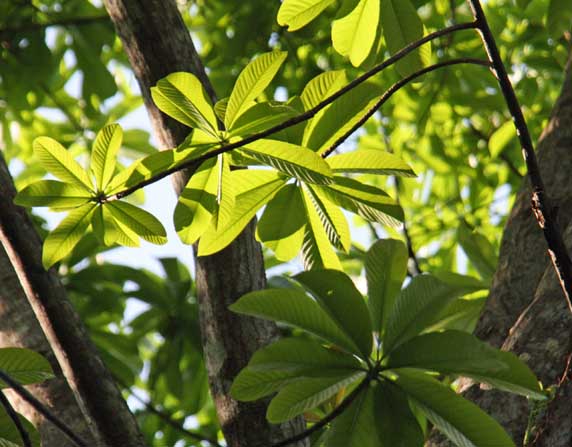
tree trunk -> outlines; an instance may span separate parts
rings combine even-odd
[[[0,242],[12,268],[2,270],[7,276],[3,278],[3,288],[17,283],[26,297],[37,320],[16,320],[13,324],[18,325],[23,323],[27,326],[39,322],[59,365],[72,391],[96,441],[94,444],[108,447],[143,446],[142,438],[136,423],[125,402],[110,375],[100,359],[80,319],[67,298],[65,290],[53,269],[45,271],[41,263],[42,244],[25,210],[14,205],[15,188],[4,160],[0,156]],[[15,309],[9,305],[2,307],[7,314]],[[19,309],[24,313],[29,311],[23,306]],[[55,400],[60,394],[54,394],[49,396]],[[28,343],[36,343],[36,337]]]
[[[196,275],[203,345],[211,391],[223,432],[230,447],[270,446],[276,440],[287,438],[304,427],[301,418],[280,426],[272,426],[265,421],[265,403],[240,403],[230,397],[229,392],[233,378],[246,364],[254,352],[277,336],[277,329],[274,323],[236,315],[228,311],[228,306],[245,293],[265,287],[266,282],[261,250],[254,238],[254,226],[252,222],[235,241],[220,253],[205,257],[196,257]],[[164,149],[175,147],[187,136],[189,129],[161,113],[150,99],[150,88],[160,79],[173,72],[180,71],[192,72],[199,78],[214,103],[216,96],[193,44],[189,31],[186,27],[173,0],[105,0],[105,5],[121,39],[140,86],[155,133]],[[174,177],[175,190],[179,195],[188,180],[190,173],[181,173]],[[308,445],[303,442],[297,445]]]
[[[570,367],[572,332],[572,319],[546,248],[546,243],[531,210],[529,185],[526,181],[518,194],[503,234],[498,265],[486,305],[476,330],[477,336],[493,345],[515,353],[528,363],[545,387],[555,386],[555,397],[548,402],[546,408],[537,415],[524,398],[496,391],[488,391],[478,386],[467,383],[462,386],[465,395],[503,424],[518,445],[522,445],[527,430],[528,445],[552,447],[569,447],[572,443],[572,391]],[[538,160],[548,196],[554,205],[559,226],[564,229],[564,239],[568,247],[572,246],[572,136],[572,57],[566,69],[564,85],[549,122],[540,139],[538,146]],[[448,445],[446,441],[433,439],[430,445]],[[529,423],[529,413],[533,416]]]

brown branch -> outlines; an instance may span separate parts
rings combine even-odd
[[[24,447],[32,447],[30,436],[19,417],[18,413],[14,409],[10,402],[3,392],[0,389],[0,403],[4,408],[9,417],[13,422],[17,429],[20,435]]]
[[[491,63],[493,73],[497,79],[505,100],[514,122],[520,142],[524,159],[527,167],[528,175],[532,188],[532,210],[543,233],[548,246],[548,252],[553,264],[570,311],[572,314],[572,262],[569,256],[560,231],[552,215],[552,209],[549,198],[545,191],[530,133],[514,90],[499,52],[494,38],[479,0],[467,0],[471,8],[477,27]]]
[[[65,18],[49,22],[41,23],[27,23],[20,25],[8,26],[0,28],[0,35],[11,33],[16,33],[29,31],[40,30],[50,27],[59,26],[65,27],[72,26],[82,26],[100,22],[109,22],[109,17],[106,13],[105,15]]]
[[[180,164],[165,170],[153,176],[111,196],[106,198],[107,202],[123,198],[148,185],[156,182],[170,175],[188,168],[195,166],[200,162],[231,150],[242,147],[252,142],[256,141],[310,119],[327,106],[346,93],[388,67],[394,64],[408,54],[424,44],[440,37],[463,30],[474,29],[476,25],[475,21],[451,26],[434,32],[408,45],[392,56],[357,78],[325,99],[314,107],[305,112],[268,129],[249,136],[239,141],[214,149],[206,155],[201,157],[183,162]]]

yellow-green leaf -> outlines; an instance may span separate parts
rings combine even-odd
[[[163,244],[167,241],[165,229],[159,220],[151,214],[144,210],[126,202],[118,201],[114,201],[106,204],[112,216],[119,222],[147,241],[156,244]]]
[[[65,183],[53,180],[40,180],[29,185],[18,193],[14,201],[17,205],[37,207],[44,206],[60,209],[66,209],[78,207],[89,202],[92,196],[84,187],[76,184]]]
[[[94,174],[98,191],[104,191],[115,171],[117,154],[121,146],[123,133],[121,127],[117,124],[110,124],[101,129],[97,135],[91,154],[91,169]]]
[[[310,22],[316,17],[325,9],[336,0],[284,0],[282,3],[278,12],[277,20],[280,26],[288,26],[288,31],[295,31],[303,27]]]

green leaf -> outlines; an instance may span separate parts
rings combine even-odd
[[[336,71],[327,71],[318,75],[308,82],[303,91],[301,97],[302,102],[306,111],[313,108],[344,86],[348,82],[344,70],[338,70]]]
[[[472,265],[475,267],[479,274],[487,283],[491,282],[497,266],[497,257],[496,250],[486,237],[476,230],[469,228],[465,221],[461,221],[457,230],[457,236],[460,244]]]
[[[206,231],[216,209],[217,177],[218,173],[216,167],[218,161],[214,158],[203,162],[191,177],[185,188],[180,195],[174,213],[174,222],[175,228],[182,242],[186,244],[192,244]]]
[[[414,337],[430,325],[446,306],[455,299],[467,292],[461,288],[453,287],[438,280],[432,276],[424,274],[414,277],[396,301],[388,317],[385,335],[383,342],[383,349],[385,354],[389,354],[397,346]]]
[[[0,405],[0,447],[22,447],[22,438],[17,428],[3,406]],[[32,423],[31,423],[21,415],[18,415],[20,420],[29,436],[33,447],[40,447],[41,442],[39,433]]]
[[[368,173],[386,175],[395,175],[407,177],[415,177],[414,171],[400,158],[388,152],[372,149],[363,149],[332,156],[328,158],[328,163],[334,172],[359,173]]]
[[[407,249],[404,243],[400,241],[391,239],[378,240],[368,251],[365,260],[365,267],[369,298],[368,303],[372,318],[374,332],[375,331],[383,334],[388,317],[397,297],[398,297],[407,272],[407,266],[408,256]]]
[[[267,418],[270,423],[278,423],[283,422],[316,407],[334,395],[343,388],[363,378],[367,374],[364,372],[347,372],[338,376],[323,378],[305,378],[297,380],[284,386],[270,404],[267,411]]]
[[[302,244],[306,222],[305,215],[305,210],[301,194],[299,189],[296,185],[290,184],[283,187],[268,204],[258,223],[256,235],[258,240],[264,243],[264,245],[274,251],[276,258],[282,261],[288,261],[295,257],[300,250]]]
[[[321,306],[314,300],[297,289],[268,289],[249,293],[243,296],[229,308],[235,312],[276,321],[281,321],[312,333],[351,352],[356,350],[355,344],[338,326]]]
[[[237,135],[244,136],[266,130],[274,126],[282,123],[298,114],[297,110],[285,104],[274,102],[263,102],[255,104],[238,117],[235,122],[232,129],[229,131],[230,135]]]
[[[22,385],[26,385],[41,382],[54,377],[52,369],[48,361],[41,355],[29,349],[9,347],[7,348],[0,348],[0,369]],[[0,388],[9,388],[9,385],[0,380]]]
[[[391,54],[394,54],[409,44],[423,37],[424,31],[422,22],[415,8],[410,0],[381,0],[381,21],[384,37],[388,48]],[[402,76],[407,76],[422,68],[428,57],[428,47],[427,45],[419,49],[415,50],[396,63],[396,68]]]
[[[92,224],[93,232],[101,243],[106,246],[109,247],[116,243],[120,236],[118,228],[115,220],[111,214],[107,206],[98,206],[92,216]]]
[[[351,238],[349,226],[343,213],[339,207],[328,200],[325,194],[309,185],[307,185],[306,191],[312,202],[323,226],[330,242],[335,247],[348,253],[351,247]]]
[[[217,117],[221,122],[224,122],[229,98],[227,97],[228,98],[224,98],[217,101],[214,107],[214,110]]]
[[[492,418],[471,402],[465,399],[425,374],[400,369],[395,371],[398,375],[394,382],[413,400],[415,404],[435,426],[458,446],[469,447],[514,447],[515,445],[500,425]]]
[[[491,136],[488,143],[490,153],[492,158],[496,158],[508,147],[510,143],[517,140],[517,136],[515,126],[511,119],[499,127]]]
[[[277,21],[280,26],[288,26],[288,31],[295,31],[305,26],[321,13],[325,9],[335,1],[333,0],[284,0],[281,5],[277,17]]]
[[[376,187],[364,184],[354,179],[338,176],[334,176],[334,183],[324,187],[320,186],[319,190],[323,192],[329,200],[345,209],[354,213],[369,221],[377,222],[394,227],[399,226],[403,218],[403,209],[388,195],[382,190]]]
[[[161,222],[148,212],[129,203],[121,201],[114,201],[106,204],[111,214],[118,222],[132,231],[145,240],[154,244],[165,244],[167,241],[166,232]]]
[[[342,272],[335,270],[313,270],[298,274],[294,278],[312,293],[317,302],[335,323],[338,327],[355,345],[353,353],[367,360],[372,350],[372,329],[368,309],[363,297],[349,277]]]
[[[270,140],[262,139],[251,143],[241,148],[239,151],[245,154],[264,164],[272,167],[293,177],[309,183],[326,184],[331,182],[332,173],[327,163],[318,155],[314,152],[304,147],[276,140]]]
[[[218,228],[210,228],[203,235],[199,241],[198,256],[204,256],[215,253],[223,249],[235,239],[255,215],[258,210],[274,197],[277,192],[282,188],[285,182],[281,175],[273,171],[240,170],[231,172],[231,181],[235,194],[235,205],[226,225]]]
[[[234,124],[238,117],[251,107],[253,102],[266,88],[275,76],[277,72],[287,56],[287,52],[273,51],[261,55],[248,64],[240,74],[233,88],[226,108],[225,121],[226,128],[230,130],[234,129]]]
[[[547,29],[552,37],[556,39],[560,39],[564,33],[572,28],[572,6],[568,0],[550,0],[547,16]]]
[[[346,15],[333,21],[332,29],[332,39],[333,45],[337,52],[344,56],[348,57],[354,67],[359,67],[367,57],[375,41],[375,31],[377,28],[380,15],[380,0],[359,0],[354,8]]]
[[[233,209],[235,204],[235,197],[232,185],[230,172],[229,158],[227,154],[221,154],[217,156],[217,163],[215,167],[217,171],[217,191],[216,200],[217,206],[214,215],[213,222],[216,228],[224,227],[231,218]]]
[[[90,224],[91,216],[96,207],[96,203],[88,203],[77,208],[71,211],[53,231],[49,233],[43,244],[42,262],[45,268],[47,269],[70,253],[75,246],[85,234]]]
[[[87,174],[66,149],[56,141],[48,137],[39,137],[34,140],[33,146],[35,155],[46,170],[61,180],[79,187],[83,187],[86,191],[93,192],[93,186]]]
[[[53,180],[40,180],[29,185],[17,194],[14,201],[17,205],[24,206],[46,206],[59,209],[74,208],[88,203],[92,197],[92,193],[87,192],[85,188],[76,184],[65,183]]]
[[[331,269],[342,270],[339,259],[331,245],[319,215],[315,207],[310,194],[305,188],[303,192],[303,196],[308,222],[306,226],[302,248],[302,257],[305,270],[326,268]]]
[[[117,124],[109,124],[99,131],[96,138],[92,149],[90,166],[95,178],[97,191],[104,191],[114,174],[116,166],[116,158],[122,143],[123,133],[121,127]]]
[[[327,349],[314,340],[302,338],[286,338],[278,341],[256,352],[245,369],[241,371],[234,381],[231,390],[232,396],[236,399],[244,401],[252,401],[273,393],[290,381],[306,377],[329,377],[333,375],[337,376],[361,369],[361,364],[355,357],[335,350]]]
[[[216,137],[218,133],[218,127],[216,117],[210,100],[199,79],[191,73],[181,72],[175,72],[158,81],[157,85],[151,88],[151,93],[153,100],[159,109],[173,118],[191,128],[198,128]]]
[[[479,382],[484,382],[499,389],[541,399],[545,398],[533,373],[520,359],[512,353],[498,350],[480,341],[473,335],[458,331],[450,330],[438,333],[431,333],[415,337],[395,349],[389,357],[387,365],[391,368],[418,368],[442,373],[459,375],[469,377]]]

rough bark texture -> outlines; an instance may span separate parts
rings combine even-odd
[[[572,446],[572,415],[569,361],[572,350],[572,319],[552,265],[546,251],[546,244],[531,210],[529,187],[526,183],[518,194],[503,234],[498,267],[494,277],[488,301],[476,330],[478,337],[496,346],[514,352],[527,362],[545,387],[556,386],[556,395],[545,411],[531,421],[528,445],[557,447]],[[572,61],[569,61],[562,90],[549,122],[538,143],[538,159],[546,190],[555,206],[560,228],[565,229],[564,238],[569,250],[572,244],[572,142]],[[503,424],[518,445],[522,445],[531,409],[524,398],[467,385],[465,395]],[[448,445],[447,441],[433,439],[429,445]]]
[[[29,303],[40,325],[88,423],[96,441],[91,444],[111,447],[140,446],[144,445],[136,423],[125,402],[106,368],[103,364],[82,323],[68,299],[64,288],[53,270],[45,271],[41,263],[42,244],[25,210],[12,204],[15,192],[12,180],[2,157],[0,157],[0,241],[17,277],[12,280],[17,280]]]
[[[299,419],[281,426],[270,426],[265,419],[265,403],[239,403],[230,397],[229,392],[232,380],[256,350],[278,335],[276,326],[272,323],[236,315],[228,311],[228,306],[243,294],[265,287],[265,275],[260,246],[254,239],[254,225],[250,224],[245,230],[229,247],[214,256],[196,257],[196,276],[204,351],[211,390],[223,432],[229,446],[234,447],[270,446],[273,441],[286,438],[302,428],[304,423]],[[153,103],[150,96],[150,87],[163,77],[175,71],[190,71],[200,78],[213,102],[216,96],[194,47],[192,40],[173,0],[105,0],[105,5],[116,27],[139,83],[154,130],[163,148],[171,148],[183,141],[190,130],[160,112]],[[188,179],[188,173],[175,176],[174,185],[177,193],[181,192]],[[307,445],[303,442],[297,445]]]

